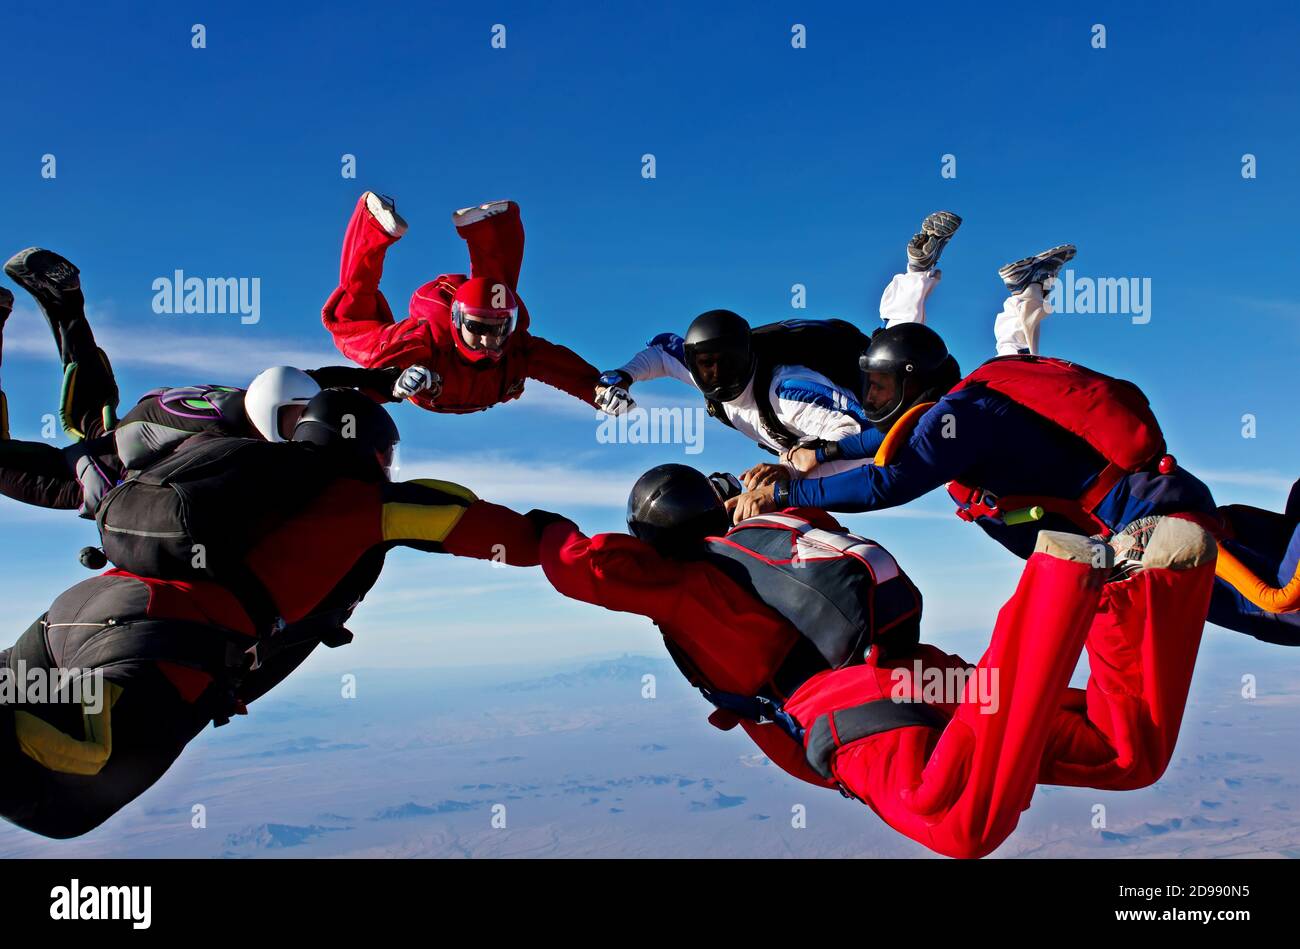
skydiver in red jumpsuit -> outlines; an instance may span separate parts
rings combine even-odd
[[[426,366],[434,372],[434,385],[411,399],[421,407],[434,412],[463,413],[478,411],[520,397],[527,378],[550,384],[594,406],[600,373],[571,350],[529,333],[529,313],[516,294],[524,247],[524,232],[517,204],[504,200],[454,212],[452,221],[469,248],[471,275],[443,274],[416,290],[409,303],[409,316],[397,322],[379,286],[386,251],[408,229],[391,200],[368,191],[359,199],[344,237],[339,285],[324,305],[322,319],[340,352],[366,368]]]
[[[787,673],[802,636],[791,623],[707,558],[703,537],[728,533],[720,499],[683,482],[653,484],[637,497],[653,470],[641,479],[629,505],[629,525],[637,535],[603,534],[590,539],[560,515],[529,514],[540,526],[540,563],[555,589],[572,598],[653,619],[682,670],[719,706],[709,720],[723,729],[740,723],[770,759],[798,778],[854,796],[902,834],[950,857],[978,857],[991,853],[1012,833],[1038,782],[1126,790],[1154,783],[1169,762],[1178,733],[1214,577],[1215,543],[1198,525],[1175,518],[1153,518],[1119,534],[1130,575],[1110,582],[1111,549],[1087,538],[1043,531],[1013,596],[999,614],[988,649],[977,667],[926,644],[870,652],[863,661],[817,672],[797,682]],[[736,715],[716,694],[765,696],[772,703],[766,716]],[[972,669],[964,694],[935,695],[926,687],[930,678]],[[782,513],[832,531],[843,530],[822,510],[788,509]],[[1085,690],[1067,688],[1085,644],[1092,672]],[[981,668],[994,689],[981,695]]]

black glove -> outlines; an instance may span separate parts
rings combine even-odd
[[[532,525],[539,540],[547,527],[560,523],[573,523],[571,519],[563,515],[538,509],[528,511],[524,516]]]
[[[744,493],[745,488],[735,475],[723,472],[716,472],[708,476],[709,480],[723,502]]]

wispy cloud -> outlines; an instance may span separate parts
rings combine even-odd
[[[1272,316],[1295,319],[1300,319],[1300,300],[1235,296],[1229,298],[1232,304],[1239,307]]]
[[[534,507],[547,505],[622,508],[626,503],[628,489],[642,472],[638,469],[612,470],[550,462],[527,462],[494,453],[434,458],[404,452],[399,459],[400,466],[394,476],[403,480],[430,478],[453,481],[470,487],[479,497],[506,505]]]
[[[321,345],[304,345],[300,342],[268,335],[255,326],[245,326],[234,332],[220,333],[198,328],[194,322],[184,324],[185,317],[159,317],[157,324],[145,329],[139,326],[129,327],[93,307],[88,314],[98,343],[108,354],[114,366],[182,371],[201,377],[236,384],[245,382],[262,369],[276,364],[313,367],[344,362],[344,358],[330,346],[322,331]],[[43,316],[31,308],[17,307],[6,328],[4,344],[6,357],[18,356],[56,363],[57,354]]]
[[[1214,469],[1196,468],[1196,474],[1213,488],[1218,485],[1263,488],[1286,493],[1299,475],[1300,471],[1289,475],[1270,470]]]

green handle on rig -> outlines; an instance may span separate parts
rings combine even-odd
[[[1043,507],[1039,506],[1033,506],[1010,512],[1004,516],[1004,523],[1008,525],[1016,525],[1033,522],[1042,519],[1045,515],[1045,511]]]

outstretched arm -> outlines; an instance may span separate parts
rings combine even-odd
[[[393,386],[402,371],[399,367],[394,366],[376,369],[362,368],[351,366],[328,366],[304,371],[322,388],[351,388],[359,390],[377,401],[386,402],[395,400],[392,392]]]
[[[620,370],[634,383],[665,377],[671,377],[695,387],[695,383],[686,365],[683,338],[674,333],[663,333],[654,337],[643,350],[632,357]]]
[[[354,388],[378,402],[394,402],[404,400],[422,391],[441,389],[441,379],[438,374],[423,366],[391,366],[380,368],[361,368],[349,366],[331,366],[305,371],[322,388]]]
[[[570,598],[622,612],[635,613],[653,618],[669,613],[681,591],[682,566],[664,558],[648,545],[626,534],[602,534],[589,539],[573,523],[565,520],[556,520],[543,527],[539,548],[539,559],[547,578],[558,592]]]
[[[977,428],[973,424],[963,425],[960,430],[967,433],[964,438],[944,437],[943,426],[946,417],[962,410],[955,404],[943,412],[933,411],[922,418],[915,431],[891,464],[883,466],[868,464],[828,478],[795,480],[790,483],[788,503],[799,506],[820,507],[834,511],[855,512],[882,509],[907,503],[959,476],[973,465],[984,448],[985,440],[969,434]]]
[[[530,334],[528,338],[528,377],[555,387],[594,407],[596,390],[600,374],[598,370],[568,348]]]
[[[383,512],[383,540],[418,549],[504,563],[514,566],[534,566],[538,564],[538,548],[535,529],[525,517],[508,508],[480,500],[468,489],[456,484],[428,479],[385,485]]]

